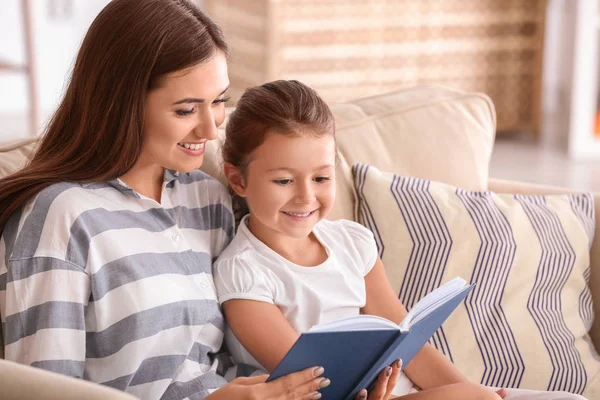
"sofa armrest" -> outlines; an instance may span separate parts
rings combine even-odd
[[[5,360],[0,360],[0,398],[4,400],[21,400],[25,399],[48,400],[133,400],[138,399],[129,394],[101,385],[36,368],[19,364]]]
[[[600,313],[600,223],[596,222],[595,226],[594,237],[590,254],[590,266],[591,268],[589,285],[592,295],[594,311],[594,322],[590,331],[590,336],[597,351],[600,352],[600,322],[597,317]],[[525,194],[536,195],[574,193],[581,193],[582,191],[566,188],[513,181],[494,179],[490,179],[488,189],[497,193]],[[600,194],[594,193],[594,206],[596,218],[600,218]]]

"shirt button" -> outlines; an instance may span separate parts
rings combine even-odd
[[[173,234],[172,237],[173,241],[178,242],[180,239],[179,235],[175,234]]]
[[[208,288],[208,284],[207,283],[203,281],[203,282],[200,283],[201,288],[205,289]]]

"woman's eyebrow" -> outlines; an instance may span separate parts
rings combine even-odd
[[[174,102],[173,105],[183,104],[188,103],[202,103],[206,100],[205,99],[199,98],[184,98],[184,99]],[[230,85],[228,85],[217,97],[222,95],[229,89]]]

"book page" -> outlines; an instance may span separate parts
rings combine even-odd
[[[398,329],[398,325],[382,317],[370,315],[358,315],[358,316],[346,318],[325,324],[315,326],[310,329],[309,332],[321,332],[344,331],[374,330],[383,329]]]
[[[466,281],[460,277],[456,277],[445,284],[435,289],[418,301],[408,313],[400,325],[400,330],[407,331],[415,324],[436,309],[442,304],[446,302],[448,299],[453,297],[464,289],[466,285]]]

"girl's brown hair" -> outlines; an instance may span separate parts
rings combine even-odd
[[[115,179],[130,170],[140,155],[145,107],[147,93],[160,85],[163,75],[206,62],[219,51],[228,54],[228,47],[219,26],[187,0],[113,0],[98,15],[87,32],[76,59],[71,78],[62,101],[49,123],[40,144],[26,167],[0,181],[0,234],[11,215],[42,190],[54,183],[66,181],[73,182],[99,182]]]
[[[275,133],[295,136],[305,134],[316,136],[327,135],[335,136],[335,124],[333,115],[324,100],[311,88],[295,80],[280,80],[247,89],[237,103],[235,111],[231,114],[227,122],[225,139],[222,149],[223,161],[237,167],[244,172],[250,160],[252,152],[264,142],[267,135]]]

